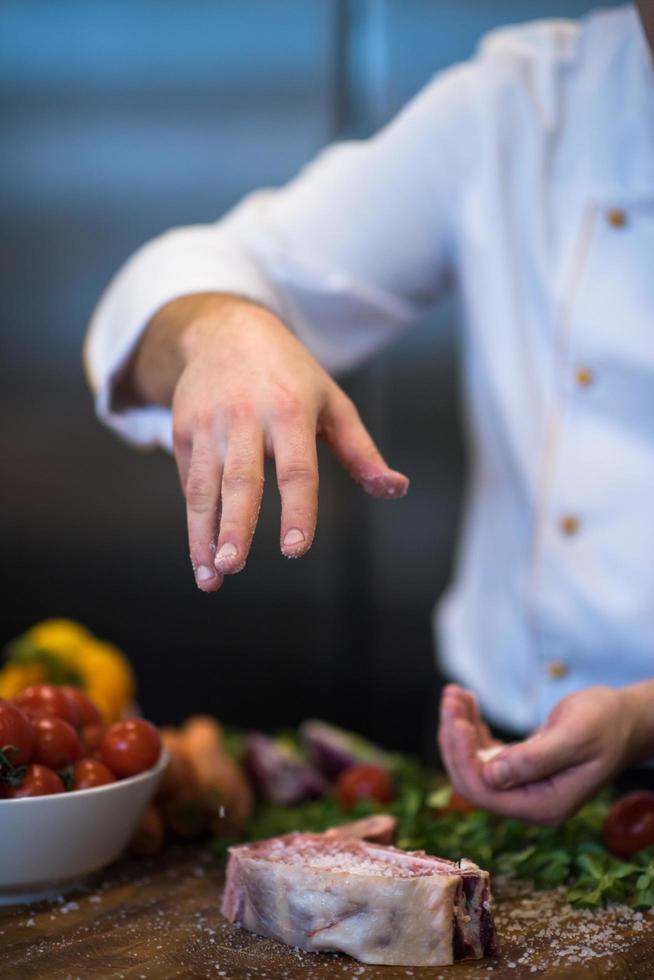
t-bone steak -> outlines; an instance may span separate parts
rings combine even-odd
[[[442,966],[461,959],[496,955],[489,874],[466,859],[453,863],[419,852],[409,852],[346,835],[347,831],[321,833],[296,833],[230,848],[222,911],[228,920],[251,931],[308,951],[341,951],[364,963],[413,966]],[[364,837],[365,823],[352,832]]]

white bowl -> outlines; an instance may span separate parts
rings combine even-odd
[[[39,797],[0,800],[0,905],[34,901],[60,894],[77,884],[82,877],[109,864],[119,856],[133,835],[141,815],[155,793],[167,760],[167,754],[163,751],[154,767],[138,775],[99,787]]]

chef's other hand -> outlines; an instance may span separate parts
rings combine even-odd
[[[647,754],[643,739],[647,684],[618,689],[594,687],[569,695],[555,706],[545,724],[524,741],[506,745],[492,738],[481,718],[475,697],[472,693],[455,685],[448,685],[442,695],[439,744],[443,759],[455,789],[474,805],[505,816],[520,818],[537,824],[557,825],[568,817],[612,779],[622,768]]]
[[[274,458],[281,501],[281,551],[288,558],[300,557],[310,548],[316,526],[318,487],[316,437],[320,435],[354,479],[372,496],[395,499],[407,493],[408,479],[387,466],[349,398],[275,315],[250,301],[229,295],[195,294],[175,299],[152,318],[117,393],[118,404],[171,404],[173,419],[173,448],[186,501],[190,555],[198,588],[211,593],[221,586],[224,575],[240,571],[246,563],[263,493],[264,454]]]

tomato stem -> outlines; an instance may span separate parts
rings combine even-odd
[[[12,761],[18,754],[18,748],[13,745],[5,745],[0,750],[0,783],[6,786],[15,787],[21,785],[25,776],[27,769],[25,765],[16,766]]]

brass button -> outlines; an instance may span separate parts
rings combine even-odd
[[[568,672],[568,666],[563,660],[553,660],[548,665],[547,669],[550,679],[555,680],[564,678]]]
[[[586,367],[581,366],[576,369],[575,377],[577,384],[582,387],[587,387],[593,383],[593,373],[591,369]]]
[[[563,533],[568,536],[571,536],[577,533],[580,527],[579,519],[573,515],[566,515],[560,519],[560,528]]]
[[[615,228],[620,228],[625,226],[627,218],[624,210],[618,208],[607,210],[606,219],[609,224]]]

